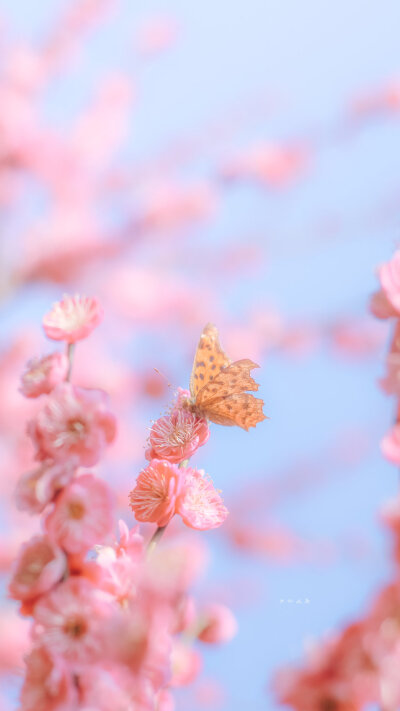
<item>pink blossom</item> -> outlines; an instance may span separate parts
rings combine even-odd
[[[386,294],[383,290],[379,290],[372,295],[370,301],[370,310],[373,315],[377,318],[382,319],[386,319],[398,316],[398,312],[396,310],[389,301]]]
[[[150,447],[146,452],[146,458],[149,460],[156,458],[168,460],[173,463],[178,463],[191,457],[199,447],[206,443],[209,437],[209,430],[207,421],[184,409],[176,408],[171,413],[158,419],[152,426],[150,433]]]
[[[91,466],[97,463],[106,445],[112,442],[116,433],[116,419],[108,410],[108,402],[106,394],[99,390],[92,390],[75,387],[68,383],[62,383],[56,387],[50,395],[44,407],[38,414],[36,420],[29,422],[28,431],[32,438],[37,449],[36,459],[52,458],[58,461],[67,459],[74,455],[83,466]]]
[[[192,528],[200,530],[206,530],[218,527],[222,524],[228,515],[228,511],[224,505],[219,494],[215,489],[210,479],[206,477],[204,471],[187,468],[185,471],[185,487],[183,492],[178,501],[177,510],[186,525]]]
[[[382,440],[381,445],[381,449],[383,454],[388,460],[397,465],[400,465],[400,423],[397,423],[392,427]]]
[[[150,464],[140,473],[136,481],[136,485],[130,494],[130,505],[138,521],[155,523],[160,527],[166,526],[175,513],[177,500],[184,485],[184,473],[176,465],[164,460],[152,460]]]
[[[23,601],[35,598],[52,588],[62,578],[66,568],[66,558],[64,554],[47,536],[36,536],[22,546],[15,564],[15,569],[9,587],[10,596],[15,599]]]
[[[156,700],[156,711],[175,711],[175,704],[174,699],[172,695],[168,689],[161,689],[158,694]]]
[[[178,639],[174,639],[171,657],[172,677],[169,684],[174,687],[186,686],[192,683],[196,679],[200,672],[202,667],[202,659],[199,653],[192,647],[185,644]]]
[[[78,707],[84,711],[152,711],[153,705],[150,701],[146,704],[146,691],[140,687],[140,681],[130,673],[126,668],[119,665],[94,665],[84,668],[79,678],[79,685],[82,704]]]
[[[71,344],[83,339],[87,337],[101,321],[103,317],[103,310],[96,298],[91,298],[77,295],[72,297],[66,295],[61,301],[54,304],[52,309],[43,319],[43,326],[47,337],[53,340],[61,340]]]
[[[379,269],[379,277],[382,289],[389,304],[388,314],[390,315],[390,307],[395,310],[395,315],[400,315],[400,250],[397,250],[390,261],[382,265]]]
[[[79,554],[87,552],[94,544],[101,543],[112,530],[113,524],[111,494],[109,488],[104,482],[90,474],[86,474],[76,478],[65,488],[57,499],[53,510],[46,519],[46,528],[49,536],[70,554]]]
[[[21,694],[21,702],[20,711],[58,711],[77,708],[77,690],[72,676],[63,660],[55,656],[44,644],[33,648],[26,660],[26,675]]]
[[[21,378],[21,383],[20,392],[27,397],[34,398],[44,394],[50,393],[57,384],[65,380],[68,370],[68,359],[66,355],[61,353],[54,353],[47,356],[32,359],[28,362],[27,367]]]
[[[23,511],[27,511],[32,514],[42,512],[48,503],[52,501],[59,490],[63,488],[70,482],[76,471],[76,465],[74,459],[73,460],[59,463],[50,461],[46,461],[37,469],[22,476],[17,485],[15,495],[17,508]]]
[[[200,622],[202,626],[198,636],[201,641],[213,644],[229,642],[235,635],[237,631],[237,624],[236,619],[229,608],[221,604],[214,603],[206,606],[201,612]]]
[[[104,593],[100,593],[93,584],[84,578],[75,576],[68,578],[47,595],[39,599],[34,608],[33,615],[35,622],[35,635],[46,645],[48,644],[55,654],[59,654],[71,661],[78,662],[92,662],[104,656],[104,630],[105,622],[112,611]]]

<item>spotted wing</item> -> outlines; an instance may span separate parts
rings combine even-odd
[[[248,359],[242,359],[224,367],[215,376],[211,376],[208,382],[199,390],[195,405],[202,409],[206,409],[213,401],[235,394],[242,393],[248,391],[257,391],[259,386],[251,376],[249,371],[260,366]]]
[[[246,430],[251,427],[255,427],[257,423],[263,421],[266,417],[263,412],[263,408],[264,402],[260,399],[249,393],[236,393],[232,395],[216,401],[212,403],[207,411],[207,416],[213,423],[231,426],[236,425]]]
[[[230,360],[225,353],[222,348],[219,341],[218,330],[214,325],[209,323],[205,326],[201,335],[195,356],[190,381],[190,391],[191,395],[197,402],[197,398],[199,391],[210,382],[220,373],[221,369],[230,364]]]
[[[257,391],[259,386],[251,376],[250,371],[259,366],[248,358],[235,362],[223,368],[217,376],[199,391],[196,403],[200,411],[206,415],[210,420],[216,423],[230,426],[237,425],[247,430],[266,418],[263,412],[263,401],[246,391]]]

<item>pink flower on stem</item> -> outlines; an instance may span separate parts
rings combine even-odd
[[[34,608],[33,615],[35,622],[35,635],[44,644],[49,646],[53,653],[61,655],[66,659],[75,662],[91,662],[104,657],[105,652],[104,639],[104,631],[105,623],[112,611],[110,604],[104,593],[99,593],[95,586],[84,578],[72,576],[60,584],[47,595],[39,599]]]
[[[53,655],[49,648],[41,645],[33,648],[26,660],[26,674],[24,684],[21,691],[21,702],[20,711],[56,711],[77,708],[78,703],[76,686],[73,682],[73,678],[65,663],[60,658]]]
[[[111,532],[113,527],[112,504],[109,487],[102,481],[90,474],[85,474],[74,479],[62,492],[57,499],[55,506],[47,518],[45,525],[49,536],[69,554],[82,554],[87,552],[94,544],[102,542]]]
[[[76,295],[75,297],[65,296],[61,301],[54,304],[52,309],[43,319],[43,326],[47,337],[53,340],[60,340],[72,344],[87,337],[102,320],[103,316],[103,310],[96,298],[92,298]]]
[[[36,536],[22,546],[15,564],[15,569],[9,587],[10,596],[14,599],[24,601],[33,599],[46,592],[61,580],[66,569],[66,556],[47,536]]]
[[[176,503],[184,485],[184,471],[168,461],[155,459],[140,473],[136,481],[136,485],[130,494],[130,505],[138,521],[155,523],[160,527],[166,526],[176,512]]]
[[[224,522],[229,512],[224,505],[219,494],[215,489],[211,480],[205,475],[204,471],[188,468],[185,470],[185,487],[177,503],[177,511],[181,516],[185,524],[192,528],[200,530],[206,530],[218,527]]]
[[[67,376],[69,364],[67,356],[61,353],[54,353],[40,358],[34,358],[28,361],[26,369],[21,378],[21,383],[20,392],[25,396],[29,398],[34,398],[44,394],[50,393],[56,385],[63,381]]]
[[[69,483],[73,477],[76,471],[76,464],[73,458],[69,461],[58,463],[50,460],[45,462],[37,469],[22,476],[17,485],[15,496],[17,508],[32,514],[37,513],[41,513],[48,504],[53,500],[57,493]]]
[[[152,426],[150,433],[150,447],[146,452],[146,458],[149,460],[156,458],[168,460],[173,463],[178,463],[191,457],[199,447],[205,444],[209,437],[209,428],[206,420],[198,417],[187,410],[178,408],[173,410],[171,414],[159,418]]]
[[[214,644],[229,642],[235,635],[237,631],[237,624],[236,619],[230,609],[224,605],[215,603],[206,606],[201,612],[201,629],[197,638],[204,642]]]
[[[68,383],[62,383],[55,388],[49,397],[44,407],[37,416],[36,420],[30,422],[28,426],[28,432],[37,448],[36,459],[44,459],[51,458],[58,461],[66,460],[73,455],[82,466],[92,466],[97,463],[105,447],[113,441],[116,433],[116,419],[108,410],[108,402],[106,394],[99,390],[92,390],[75,387]]]

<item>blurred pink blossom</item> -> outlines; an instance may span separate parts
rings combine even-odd
[[[110,488],[104,482],[90,474],[85,474],[76,478],[66,486],[58,497],[52,510],[48,516],[45,523],[46,529],[50,538],[58,543],[67,553],[76,554],[86,553],[95,544],[100,544],[111,532],[113,527],[112,502]]]
[[[96,298],[82,297],[77,295],[76,297],[64,296],[63,300],[54,304],[52,309],[43,319],[43,326],[47,337],[54,340],[61,340],[71,344],[79,340],[86,338],[102,320],[103,316],[103,310]]]
[[[78,698],[77,690],[65,661],[44,645],[40,645],[34,647],[26,659],[26,674],[21,693],[21,711],[57,711],[61,709],[70,710],[77,708]]]
[[[50,393],[56,385],[64,380],[67,376],[69,363],[66,355],[62,353],[53,353],[41,358],[34,358],[28,361],[27,367],[21,378],[21,384],[20,391],[27,397],[33,398],[41,395]]]
[[[74,456],[84,466],[92,466],[97,463],[106,446],[114,440],[116,432],[116,419],[108,410],[108,400],[106,395],[103,391],[78,388],[66,382],[57,386],[48,397],[46,404],[38,414],[36,419],[31,421],[28,426],[28,431],[36,447],[36,459],[42,459],[53,458],[58,461],[62,461]]]
[[[235,635],[237,631],[237,622],[231,610],[224,605],[216,603],[210,603],[200,610],[200,617],[199,621],[201,628],[197,639],[207,643],[216,644],[229,642]]]
[[[70,577],[45,596],[39,599],[34,608],[33,613],[35,624],[35,633],[45,645],[48,645],[55,654],[60,654],[70,661],[79,662],[91,662],[101,659],[104,654],[104,632],[105,622],[111,613],[106,594],[101,592],[84,577]]]
[[[73,458],[66,462],[57,463],[51,460],[45,461],[36,469],[23,475],[20,478],[17,485],[15,495],[17,508],[22,511],[27,511],[32,514],[42,512],[48,503],[52,501],[58,492],[70,482],[76,471],[76,465]]]
[[[66,570],[66,557],[62,550],[55,545],[50,538],[36,536],[22,546],[18,557],[16,561],[13,575],[9,587],[10,596],[17,600],[31,600],[46,592],[61,580]]]

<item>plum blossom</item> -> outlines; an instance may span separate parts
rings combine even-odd
[[[62,382],[67,376],[69,364],[67,356],[61,353],[54,353],[40,358],[34,358],[28,361],[26,369],[21,378],[21,384],[20,391],[25,397],[33,398],[50,393],[58,383]]]
[[[114,416],[109,412],[107,396],[103,391],[76,387],[68,383],[62,383],[55,388],[48,398],[46,404],[38,414],[36,420],[31,421],[28,426],[28,432],[32,438],[37,450],[36,458],[40,460],[51,458],[58,461],[65,460],[71,456],[76,457],[80,464],[84,466],[92,466],[97,463],[106,446],[113,441],[116,433],[116,421]]]
[[[32,514],[37,513],[41,513],[48,504],[53,500],[57,493],[70,482],[76,471],[76,464],[73,457],[71,460],[58,463],[51,460],[45,461],[36,469],[23,475],[20,479],[17,485],[15,495],[16,505],[19,510],[26,511]]]
[[[36,536],[22,546],[15,564],[14,572],[9,585],[9,593],[12,598],[23,601],[32,600],[52,588],[63,576],[66,569],[66,556],[47,536]]]
[[[183,470],[168,461],[155,459],[145,469],[141,471],[136,481],[136,485],[130,494],[130,504],[138,521],[155,523],[160,527],[166,526],[175,513],[177,500],[184,486],[185,475]]]
[[[43,644],[48,645],[55,654],[62,655],[65,659],[75,662],[92,662],[104,656],[104,634],[105,622],[109,617],[112,611],[107,597],[85,578],[73,576],[61,583],[47,595],[40,598],[34,607],[33,614],[35,625],[35,635]]]
[[[187,468],[185,471],[185,487],[183,492],[178,501],[177,510],[186,525],[192,528],[200,530],[206,530],[218,527],[224,522],[228,514],[228,510],[225,507],[219,494],[214,487],[212,481],[205,475],[204,471]]]
[[[68,709],[77,708],[77,689],[72,677],[64,660],[58,656],[54,655],[50,648],[43,645],[38,645],[33,648],[26,660],[26,674],[21,693],[21,711],[57,711],[64,708]]]
[[[60,301],[55,303],[52,309],[43,319],[43,327],[47,337],[53,340],[60,340],[72,344],[87,337],[102,320],[103,316],[103,310],[96,298],[91,298],[77,295],[73,297],[67,295]]]
[[[235,635],[237,631],[237,624],[236,619],[230,609],[224,605],[216,603],[206,605],[201,612],[201,628],[197,638],[204,642],[214,644],[229,642]]]
[[[151,427],[149,440],[150,442],[150,447],[146,452],[146,458],[149,460],[156,458],[167,460],[174,463],[178,463],[191,457],[199,447],[206,443],[209,437],[209,430],[207,422],[204,418],[199,418],[194,414],[185,409],[179,408],[175,408],[171,413],[158,419]]]
[[[102,542],[111,531],[113,526],[112,503],[109,487],[99,479],[90,474],[85,474],[74,479],[61,493],[57,499],[54,508],[47,517],[45,526],[49,536],[69,554],[82,554],[87,552],[94,544]]]

